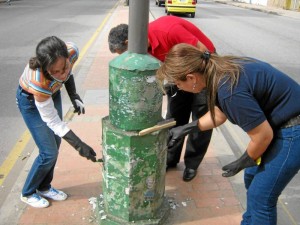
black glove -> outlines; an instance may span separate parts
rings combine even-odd
[[[74,77],[72,74],[66,82],[65,81],[65,86],[68,94],[73,105],[75,110],[74,109],[74,113],[78,113],[78,115],[86,113],[85,112],[85,110],[83,102],[80,97],[76,92],[76,88],[75,84]]]
[[[176,127],[169,130],[168,145],[169,149],[170,148],[176,144],[180,139],[188,134],[195,132],[200,131],[198,125],[198,120],[196,120],[188,124],[181,126]]]
[[[80,138],[75,135],[75,134],[71,129],[68,133],[63,136],[64,141],[65,140],[73,147],[78,151],[81,156],[85,157],[89,160],[96,162],[96,154],[94,150],[89,146],[80,140]]]
[[[255,166],[257,166],[256,160],[255,162],[248,154],[246,150],[245,152],[240,158],[233,162],[223,167],[222,170],[225,171],[222,175],[224,177],[230,177],[235,175],[239,172],[245,168]]]

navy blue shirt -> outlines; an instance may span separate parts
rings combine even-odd
[[[284,123],[295,116],[300,115],[300,87],[298,83],[282,72],[273,67],[269,64],[256,60],[243,63],[243,70],[240,74],[240,78],[236,86],[234,86],[232,92],[230,88],[230,81],[225,82],[220,82],[218,92],[218,103],[220,108],[227,117],[229,121],[239,126],[246,132],[256,127],[267,119],[273,129],[277,128]]]

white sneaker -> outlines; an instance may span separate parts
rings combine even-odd
[[[45,191],[38,191],[37,189],[37,193],[42,196],[46,198],[51,199],[57,201],[61,201],[66,200],[68,196],[67,195],[67,194],[62,191],[56,189],[51,187],[49,190]]]
[[[45,208],[49,206],[49,202],[45,199],[38,195],[38,194],[35,193],[31,195],[26,197],[22,196],[22,193],[21,196],[21,201],[22,201],[28,204],[33,207],[38,208]]]

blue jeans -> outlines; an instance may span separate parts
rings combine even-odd
[[[244,178],[245,186],[247,190],[247,209],[243,216],[242,225],[277,225],[277,202],[280,195],[284,189],[292,179],[298,172],[300,168],[300,125],[279,130],[274,133],[274,139],[262,157],[262,164],[257,167],[253,167],[245,169]]]
[[[28,128],[39,150],[39,154],[35,160],[28,175],[23,188],[22,193],[23,196],[28,196],[34,193],[38,190],[42,191],[47,190],[51,187],[51,183],[53,178],[54,168],[57,160],[58,154],[58,150],[61,142],[61,138],[54,134],[54,133],[41,118],[37,108],[36,108],[33,96],[23,92],[19,86],[16,95],[16,99],[17,105]],[[60,91],[53,96],[54,105],[58,112],[58,114],[62,119],[62,105]]]

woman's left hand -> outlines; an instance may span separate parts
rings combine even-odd
[[[74,109],[74,113],[78,113],[78,115],[82,114],[80,113],[85,114],[85,107],[83,102],[77,93],[76,96],[72,96],[75,98],[71,99],[71,100],[75,110]]]
[[[77,95],[76,88],[74,79],[74,75],[70,75],[69,79],[65,82],[65,86],[68,94],[73,105],[75,110],[74,109],[74,113],[78,113],[78,115],[86,113],[85,112],[85,110],[83,102],[78,94]]]
[[[223,167],[222,170],[225,172],[221,174],[223,175],[221,176],[226,177],[230,177],[235,175],[239,172],[245,168],[259,165],[251,158],[250,158],[246,150],[243,155],[240,158],[233,162]]]

